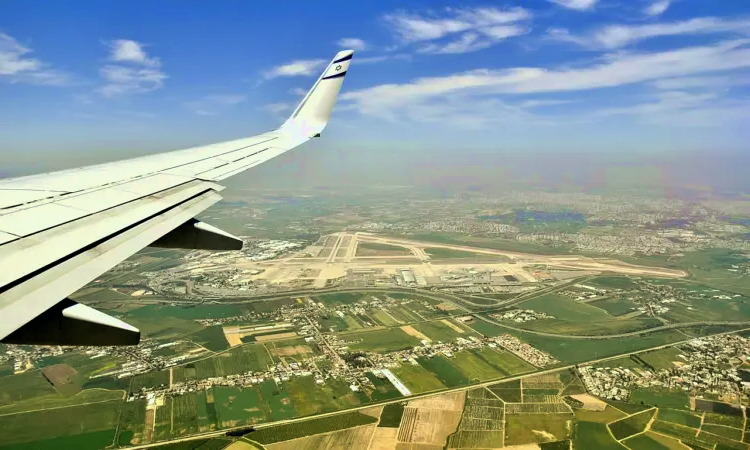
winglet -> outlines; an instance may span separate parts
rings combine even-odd
[[[330,117],[331,113],[354,53],[352,50],[345,50],[337,53],[313,86],[281,128],[303,132],[308,137],[313,137],[319,134],[325,127]]]

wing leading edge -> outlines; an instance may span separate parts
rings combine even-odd
[[[139,343],[140,331],[121,321],[67,298],[80,288],[146,246],[216,250],[240,249],[242,240],[192,218],[221,199],[219,181],[258,165],[320,135],[327,124],[353,55],[349,49],[336,55],[292,114],[279,129],[254,137],[94,166],[0,181],[0,332],[0,343],[71,345],[126,345]]]

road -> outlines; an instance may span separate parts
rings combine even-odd
[[[486,322],[515,331],[543,336],[569,339],[588,340],[603,340],[620,338],[624,338],[671,329],[686,328],[702,326],[720,326],[724,325],[735,326],[746,326],[750,327],[750,322],[714,322],[710,321],[678,323],[645,329],[626,333],[596,336],[591,336],[573,335],[549,333],[513,327],[476,314],[475,313],[474,317]]]
[[[519,380],[526,377],[550,374],[574,368],[580,365],[591,365],[640,353],[662,349],[687,342],[695,338],[691,338],[659,346],[597,359],[535,372],[504,378],[499,378],[473,385],[454,388],[402,397],[396,399],[369,404],[339,411],[298,418],[260,424],[255,426],[255,430],[286,424],[291,424],[308,420],[332,416],[389,404],[400,403],[406,400],[413,400],[490,386],[499,382],[505,382]],[[135,446],[128,448],[135,449],[141,449],[155,447],[169,443],[183,442],[225,435],[227,431],[238,430],[247,427],[243,426],[194,435],[179,439]],[[750,330],[750,328],[713,334],[708,336],[720,336]],[[247,437],[252,439],[252,432]]]

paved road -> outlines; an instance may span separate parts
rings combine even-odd
[[[516,376],[496,379],[473,385],[413,395],[396,399],[355,407],[350,409],[304,417],[260,424],[255,426],[256,430],[284,424],[289,424],[351,412],[394,403],[400,403],[404,401],[430,397],[493,385],[499,382],[514,381],[527,377],[554,373],[566,370],[582,365],[588,365],[621,358],[635,354],[662,349],[687,342],[695,338],[691,338],[654,347],[578,363],[541,371],[533,372]],[[225,435],[229,431],[245,428],[244,426],[199,434],[175,440],[129,447],[133,449],[141,449],[159,446],[168,443],[181,442]],[[708,336],[720,336],[750,330],[750,328],[713,334]],[[252,440],[253,434],[251,433],[245,436]]]
[[[629,337],[671,329],[695,327],[700,326],[712,326],[733,325],[746,326],[750,327],[750,322],[733,322],[729,321],[719,322],[710,321],[678,323],[656,327],[625,333],[606,335],[594,336],[548,333],[540,331],[518,328],[510,326],[476,314],[474,314],[474,317],[486,322],[505,328],[516,331],[543,336],[569,339],[588,340],[602,340]]]

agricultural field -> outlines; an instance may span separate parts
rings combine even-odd
[[[98,402],[124,400],[124,391],[112,391],[95,389],[82,391],[72,396],[64,397],[56,393],[31,398],[23,401],[10,404],[0,407],[0,415],[55,408],[66,407]]]
[[[497,367],[490,365],[488,361],[482,357],[480,352],[471,351],[461,351],[454,354],[454,358],[450,361],[464,376],[473,382],[484,381],[506,375],[504,372],[500,371]]]
[[[438,379],[443,384],[447,387],[454,387],[467,385],[472,382],[462,374],[448,359],[441,355],[439,355],[432,358],[424,357],[417,358],[418,363],[423,367],[433,373]]]
[[[340,339],[350,343],[348,347],[352,350],[374,351],[387,352],[410,348],[421,344],[420,340],[397,328],[365,332],[349,333],[336,336]]]
[[[447,343],[452,341],[459,337],[467,338],[475,333],[467,332],[462,332],[456,331],[457,326],[452,326],[436,319],[435,321],[423,322],[412,325],[415,329],[426,336],[433,341],[439,341]]]
[[[380,422],[378,423],[378,427],[389,427],[398,428],[402,418],[404,411],[404,404],[400,403],[393,403],[385,406],[380,416]]]
[[[271,444],[266,444],[264,447],[268,450],[337,450],[341,449],[362,450],[367,450],[370,443],[376,430],[375,425],[370,425],[358,426],[340,431],[326,434],[321,434],[298,439]],[[230,448],[226,450],[252,450],[248,448],[244,449],[238,449]],[[248,436],[252,439],[253,435]]]
[[[580,421],[602,423],[609,423],[623,418],[627,415],[611,406],[607,406],[604,411],[594,411],[583,409],[575,409],[575,416],[576,420]]]
[[[738,441],[742,441],[743,437],[743,430],[726,426],[721,425],[707,424],[703,424],[700,431],[699,438],[705,433],[710,433],[714,435],[721,436],[733,440]]]
[[[614,339],[598,339],[594,340],[570,339],[532,334],[500,327],[495,327],[501,330],[500,334],[505,333],[510,334],[531,345],[550,354],[562,362],[573,363],[586,361],[624,353],[628,353],[684,340],[686,335],[674,330],[668,330],[630,337]],[[477,320],[476,324],[483,323]],[[472,324],[472,328],[478,329]]]
[[[595,286],[610,290],[626,290],[633,289],[637,286],[630,278],[622,276],[602,276],[586,281],[586,284]]]
[[[120,414],[119,423],[119,429],[117,439],[118,445],[127,445],[140,443],[142,441],[145,422],[146,406],[146,400],[139,399],[131,402],[124,402],[122,406],[122,410]]]
[[[662,408],[685,409],[690,409],[689,397],[687,392],[678,390],[672,391],[665,389],[653,388],[639,388],[632,391],[629,403],[644,405],[655,406]]]
[[[573,418],[570,414],[524,414],[520,415],[506,415],[505,438],[505,445],[517,445],[535,442],[549,442],[567,439],[569,436],[570,423]]]
[[[608,314],[603,310],[573,299],[569,297],[557,294],[546,294],[523,303],[524,309],[531,309],[540,312],[544,312],[558,320],[574,322],[600,322],[617,320],[616,318]]]
[[[650,429],[655,432],[674,437],[680,440],[688,442],[694,439],[696,433],[695,429],[671,423],[658,420],[652,422]]]
[[[347,383],[342,380],[329,379],[323,386],[318,386],[310,375],[305,377],[292,377],[289,381],[284,383],[284,388],[290,399],[297,411],[297,416],[303,416],[320,413],[332,412],[358,405],[361,401],[362,397],[352,392]]]
[[[431,372],[420,365],[403,364],[399,367],[390,370],[410,389],[411,393],[422,393],[446,388],[446,386],[438,379],[436,375]]]
[[[574,424],[573,429],[573,444],[575,449],[617,450],[627,450],[627,448],[615,441],[609,432],[606,424],[580,421]]]
[[[704,417],[704,424],[714,424],[743,429],[744,425],[744,419],[742,415],[737,416],[735,415],[730,415],[710,413],[706,413]]]
[[[679,447],[670,447],[655,439],[653,436],[659,434],[653,433],[642,433],[622,441],[624,444],[633,449],[654,450],[668,450],[671,448],[684,448],[679,442],[672,440]]]
[[[238,374],[249,372],[259,372],[267,370],[268,366],[273,364],[273,360],[269,352],[263,344],[246,344],[210,358],[195,362],[196,378],[201,379]]]
[[[684,363],[688,363],[685,359],[680,357],[683,352],[679,349],[675,347],[668,347],[654,351],[641,353],[637,355],[638,358],[646,363],[656,370],[671,369],[677,367],[673,362]]]
[[[371,296],[371,294],[363,292],[348,293],[344,292],[342,293],[328,293],[314,296],[313,300],[323,303],[330,306],[341,305],[347,305],[352,304]]]
[[[701,425],[701,416],[692,413],[692,412],[663,408],[659,408],[656,418],[659,420],[698,429]]]
[[[0,436],[0,446],[35,441],[42,437],[49,439],[98,432],[107,432],[110,444],[114,438],[119,413],[123,402],[120,400],[92,404],[7,415],[2,417],[2,428],[3,432]]]
[[[346,429],[358,426],[376,423],[378,419],[358,412],[352,412],[343,414],[331,416],[267,428],[256,431],[251,436],[253,440],[264,445],[335,431]]]
[[[99,450],[112,444],[114,430],[99,431],[70,435],[32,441],[1,446],[3,450],[27,450],[52,449]]]
[[[369,399],[369,401],[375,402],[397,398],[401,397],[401,393],[386,379],[382,379],[377,377],[371,373],[367,372],[366,377],[373,383],[373,387],[365,389],[364,393]]]
[[[390,315],[384,311],[380,310],[375,310],[373,313],[371,309],[370,313],[371,317],[381,324],[387,327],[393,326],[401,323],[397,321],[394,316]]]
[[[217,325],[215,326],[210,326],[190,335],[189,339],[211,351],[218,352],[225,350],[229,348],[229,343],[228,343],[222,326]]]
[[[644,411],[608,424],[608,426],[613,435],[616,439],[621,440],[638,433],[644,431],[647,425],[657,411],[653,410]]]

